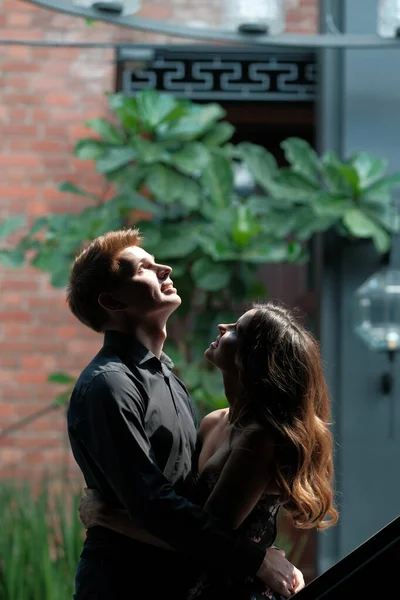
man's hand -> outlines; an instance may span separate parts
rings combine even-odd
[[[275,592],[287,598],[301,590],[304,586],[304,579],[302,573],[285,558],[285,553],[278,549],[268,548],[264,560],[256,575],[270,588]]]
[[[82,497],[78,508],[79,516],[81,522],[85,528],[89,528],[99,524],[107,510],[107,508],[100,494],[96,490],[85,488],[85,496]]]

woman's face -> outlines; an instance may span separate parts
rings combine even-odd
[[[237,368],[235,362],[236,355],[240,338],[244,333],[255,313],[254,308],[243,314],[236,323],[218,325],[219,334],[206,351],[204,355],[207,360],[225,373],[236,373]]]

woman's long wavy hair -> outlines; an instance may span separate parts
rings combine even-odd
[[[333,483],[333,439],[329,428],[331,416],[329,397],[317,341],[286,307],[273,302],[253,304],[254,315],[246,329],[238,338],[239,343],[236,360],[242,397],[231,409],[231,421],[237,428],[254,419],[275,431],[276,445],[276,480],[280,490],[283,505],[297,527],[323,529],[337,523],[338,515],[334,502]]]

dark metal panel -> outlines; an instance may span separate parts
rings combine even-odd
[[[131,48],[120,48],[118,53],[120,89],[127,95],[133,95],[142,88],[152,88],[181,97],[199,101],[278,102],[312,103],[316,96],[317,67],[314,52],[296,50],[284,51],[271,49],[267,52],[256,47],[232,48],[234,47],[201,45],[191,46],[142,46]]]

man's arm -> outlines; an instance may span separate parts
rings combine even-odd
[[[85,397],[89,419],[80,422],[76,430],[82,443],[106,478],[118,498],[135,524],[148,530],[174,548],[192,556],[209,569],[226,569],[240,577],[263,572],[266,567],[264,551],[256,544],[240,542],[234,534],[224,527],[220,520],[213,517],[206,511],[191,503],[184,497],[178,496],[155,462],[145,430],[145,407],[142,399],[132,380],[127,375],[117,372],[109,372],[95,377]],[[286,564],[282,574],[282,579],[289,577]]]
[[[86,529],[99,525],[141,542],[171,551],[174,551],[172,547],[162,540],[156,537],[147,530],[135,525],[129,517],[128,512],[124,509],[112,509],[104,502],[103,498],[97,490],[85,488],[85,495],[81,499],[78,509],[80,521]]]

